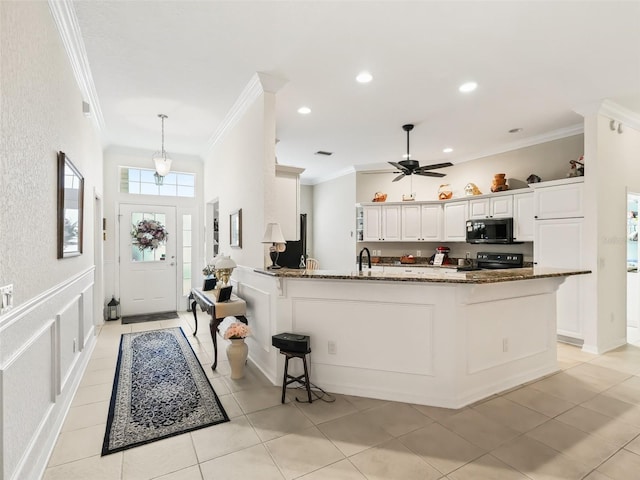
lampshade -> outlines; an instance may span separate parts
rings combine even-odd
[[[222,256],[216,261],[215,266],[216,270],[228,269],[232,269],[236,267],[237,266],[235,262],[228,256]]]
[[[161,176],[166,176],[170,171],[172,160],[166,156],[166,151],[163,157],[162,153],[156,154],[153,158],[154,163],[156,172]]]
[[[277,223],[268,223],[266,227],[265,232],[262,243],[286,243],[280,225]]]

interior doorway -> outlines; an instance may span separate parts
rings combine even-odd
[[[638,233],[638,216],[640,201],[640,194],[634,193],[627,193],[627,236],[626,241],[627,245],[626,250],[627,274],[627,343],[635,343],[640,341],[640,280],[638,272],[639,250]]]
[[[205,238],[205,261],[210,262],[214,257],[218,255],[220,246],[219,243],[219,199],[214,199],[206,204],[206,219],[205,223],[206,225]]]

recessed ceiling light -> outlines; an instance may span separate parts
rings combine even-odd
[[[459,91],[464,93],[468,93],[473,91],[477,88],[478,84],[475,82],[466,82],[459,87]]]
[[[299,114],[303,114],[304,115],[309,114],[311,113],[311,109],[308,107],[305,106],[301,107],[297,110]]]
[[[517,128],[515,128],[508,130],[508,133],[517,133],[522,131],[524,129],[519,127]]]
[[[448,147],[443,149],[443,153],[449,153],[453,152],[453,149],[450,147]]]
[[[372,81],[373,77],[369,72],[365,71],[363,71],[358,74],[356,78],[356,81],[360,83],[368,83]]]

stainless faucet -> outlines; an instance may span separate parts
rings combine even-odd
[[[369,248],[365,247],[360,251],[359,256],[359,262],[358,260],[359,272],[363,271],[362,270],[362,266],[363,254],[366,250],[368,261],[368,268],[371,269],[371,260]]]

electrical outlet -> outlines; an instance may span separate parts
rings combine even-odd
[[[422,255],[422,254],[421,250],[417,250],[416,253],[417,257],[421,257]]]
[[[13,284],[11,284],[0,288],[0,314],[6,313],[13,308]]]
[[[469,252],[465,252],[465,257],[468,261],[471,257],[471,253]]]
[[[337,354],[337,342],[335,341],[328,341],[328,353],[333,355]]]

